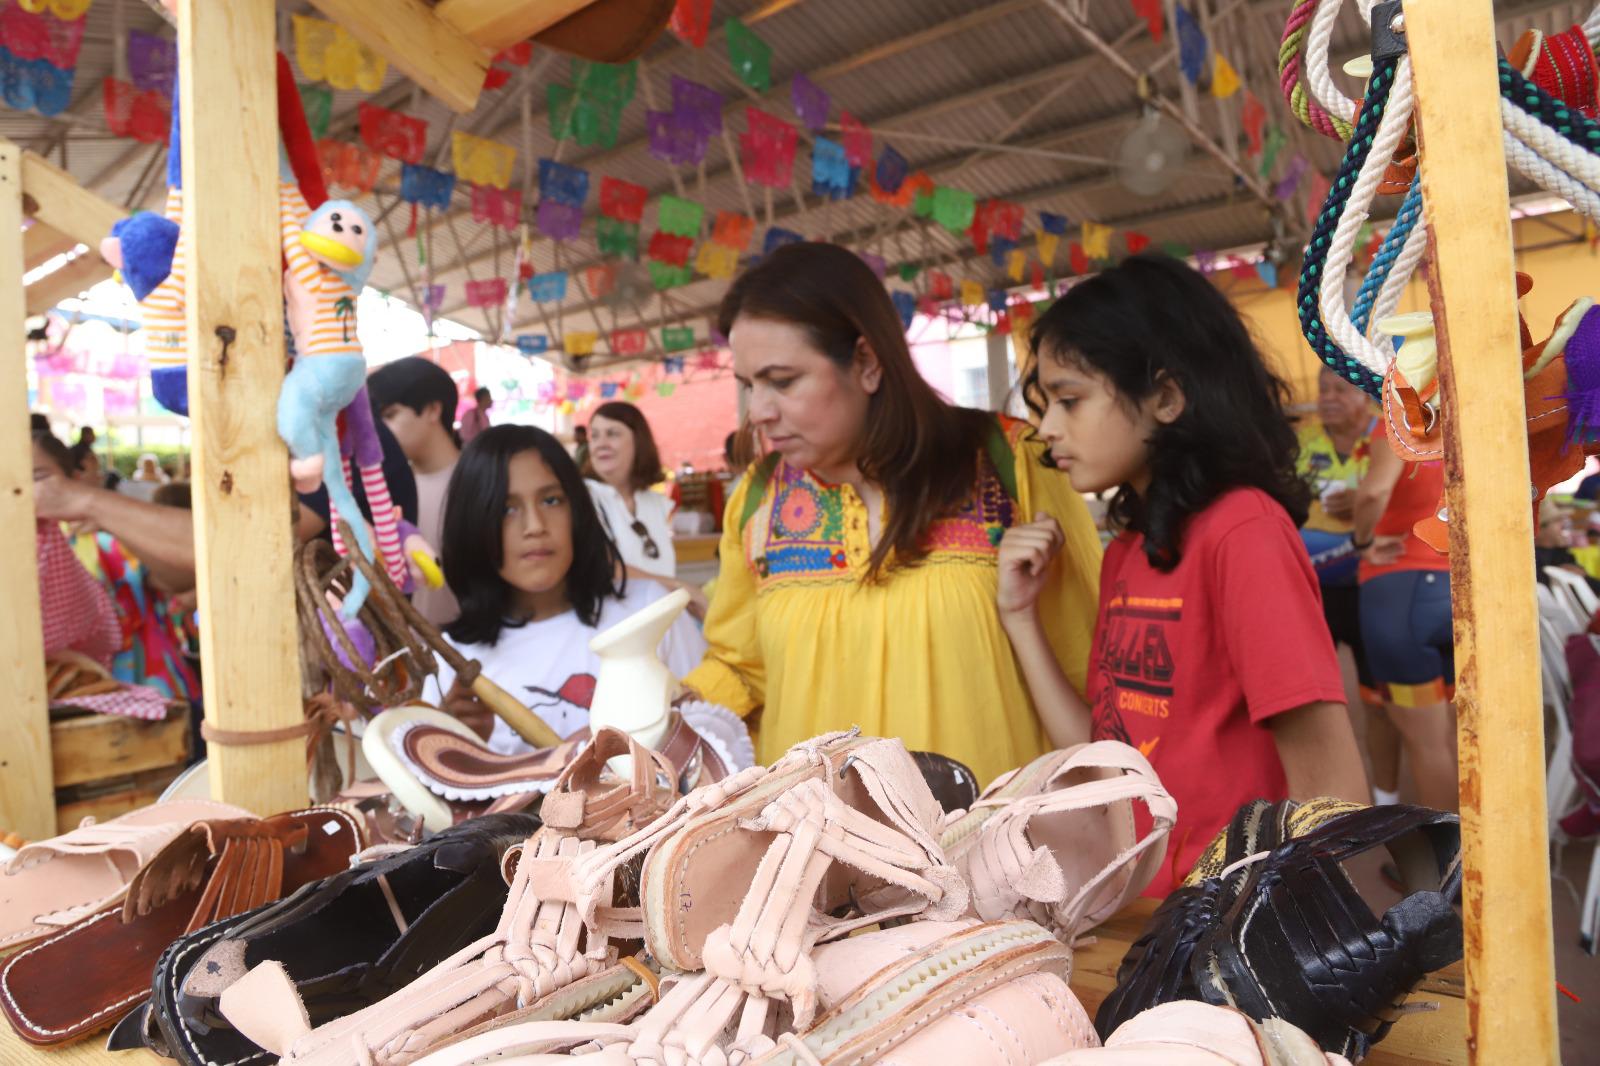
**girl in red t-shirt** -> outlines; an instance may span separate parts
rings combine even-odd
[[[1296,473],[1297,438],[1283,410],[1284,385],[1269,371],[1234,308],[1201,274],[1169,256],[1137,256],[1073,287],[1039,318],[1030,336],[1037,359],[1024,387],[1053,461],[1080,493],[1114,491],[1107,515],[1117,533],[1102,563],[1099,611],[1085,694],[1074,691],[1045,639],[1036,604],[1063,536],[1048,518],[1008,530],[1000,547],[998,607],[1042,720],[1056,746],[1094,739],[1118,739],[1143,751],[1179,804],[1167,871],[1148,888],[1154,895],[1168,892],[1240,805],[1253,799],[1331,795],[1368,802],[1366,778],[1346,710],[1337,659],[1321,613],[1319,585],[1296,528],[1308,513],[1309,489]]]

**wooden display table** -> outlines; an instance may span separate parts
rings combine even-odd
[[[1364,1061],[1369,1066],[1455,1066],[1466,1063],[1466,1010],[1461,967],[1459,963],[1430,977],[1410,1001],[1437,1001],[1439,1010],[1402,1017],[1386,1040]],[[1115,984],[1115,970],[1131,942],[1137,937],[1157,902],[1141,898],[1096,932],[1096,942],[1081,947],[1075,955],[1072,986],[1091,1016]],[[151,1066],[171,1062],[144,1051],[111,1053],[103,1050],[104,1032],[79,1044],[48,1052],[34,1049],[19,1040],[10,1027],[0,1024],[0,1066],[18,1064],[62,1066]]]

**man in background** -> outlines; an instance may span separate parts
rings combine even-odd
[[[492,395],[488,387],[484,386],[475,390],[475,405],[466,411],[460,422],[459,433],[463,445],[469,442],[479,433],[491,425],[488,413],[493,403]]]
[[[458,397],[456,384],[447,371],[427,358],[412,356],[383,365],[369,376],[368,387],[374,411],[400,444],[416,482],[418,530],[436,552],[440,549],[447,488],[460,453],[461,441],[453,423]],[[418,587],[412,597],[413,603],[428,621],[440,626],[453,622],[460,611],[448,585],[438,588]]]

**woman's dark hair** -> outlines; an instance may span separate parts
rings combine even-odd
[[[36,430],[31,433],[32,441],[59,468],[63,475],[70,478],[76,475],[81,468],[80,463],[70,448],[47,430],[42,432]]]
[[[634,461],[629,477],[633,491],[642,491],[662,481],[666,477],[660,454],[648,421],[642,411],[631,402],[611,401],[599,405],[592,414],[590,421],[599,416],[626,425],[633,435],[634,449]],[[594,476],[591,456],[585,467],[584,476]]]
[[[157,487],[151,495],[151,502],[158,505],[192,511],[192,490],[191,483],[184,481],[173,481]]]
[[[1135,256],[1072,287],[1039,318],[1029,334],[1035,362],[1024,381],[1024,395],[1030,407],[1041,415],[1047,406],[1038,382],[1038,361],[1048,358],[1104,377],[1124,404],[1131,405],[1155,393],[1164,377],[1175,381],[1186,398],[1182,413],[1173,424],[1158,426],[1151,440],[1151,479],[1146,499],[1124,484],[1111,500],[1107,514],[1117,525],[1145,535],[1144,549],[1152,566],[1169,572],[1181,559],[1181,542],[1188,520],[1226,491],[1243,485],[1261,489],[1281,504],[1298,527],[1307,517],[1311,491],[1296,470],[1298,440],[1285,411],[1289,388],[1266,365],[1249,331],[1231,304],[1204,276],[1176,258],[1150,254]]]
[[[960,507],[973,491],[979,454],[992,424],[990,414],[953,406],[943,401],[915,368],[899,317],[883,284],[854,252],[833,244],[806,242],[781,246],[739,277],[723,298],[718,317],[718,331],[729,336],[737,319],[745,316],[788,323],[804,330],[813,346],[843,372],[855,364],[858,341],[865,340],[882,368],[881,387],[872,395],[856,452],[861,474],[884,489],[887,523],[869,561],[868,580],[880,577],[892,552],[898,565],[914,564],[927,554],[923,541],[930,524]]]
[[[504,561],[503,534],[510,459],[521,452],[536,451],[558,479],[570,507],[573,560],[566,579],[566,595],[579,619],[587,626],[597,626],[605,598],[623,596],[625,587],[619,552],[608,536],[575,463],[557,439],[539,428],[517,425],[500,425],[481,431],[463,450],[448,484],[443,521],[441,560],[448,584],[460,604],[460,617],[446,629],[452,639],[465,643],[496,644],[503,628],[519,624],[509,620],[513,591],[499,573]]]
[[[439,403],[439,423],[459,447],[461,440],[454,421],[459,395],[455,381],[442,366],[422,356],[411,356],[392,361],[377,368],[367,379],[370,401],[374,412],[380,419],[384,409],[395,404],[406,406],[420,416],[431,402]]]

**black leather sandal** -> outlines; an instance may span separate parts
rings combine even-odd
[[[1359,1062],[1389,1031],[1409,995],[1426,974],[1460,960],[1463,948],[1461,920],[1453,905],[1461,884],[1459,818],[1421,807],[1395,805],[1360,809],[1340,816],[1288,842],[1248,869],[1250,878],[1231,905],[1196,948],[1192,971],[1202,997],[1212,1003],[1236,1006],[1256,1019],[1279,1016],[1308,1033],[1326,1050]],[[1388,849],[1410,894],[1377,918],[1367,906],[1341,864],[1380,845]]]
[[[1123,1023],[1149,1008],[1169,1001],[1201,998],[1190,969],[1195,950],[1203,937],[1214,928],[1220,915],[1230,907],[1249,875],[1245,869],[1234,869],[1225,877],[1219,876],[1248,856],[1277,847],[1288,836],[1287,821],[1297,805],[1290,801],[1272,803],[1259,799],[1241,807],[1227,826],[1202,853],[1191,876],[1158,907],[1119,965],[1116,988],[1101,1004],[1094,1022],[1103,1042]]]
[[[460,823],[407,850],[353,868],[306,887],[283,900],[181,938],[165,951],[155,971],[155,992],[144,1017],[128,1017],[113,1036],[112,1047],[143,1045],[186,1064],[225,1063],[248,1066],[273,1058],[231,1027],[216,1008],[222,992],[258,962],[269,959],[281,962],[295,982],[313,1025],[336,1019],[382,999],[460,949],[493,931],[509,890],[500,865],[505,852],[537,831],[541,820],[530,814],[495,814]]]

